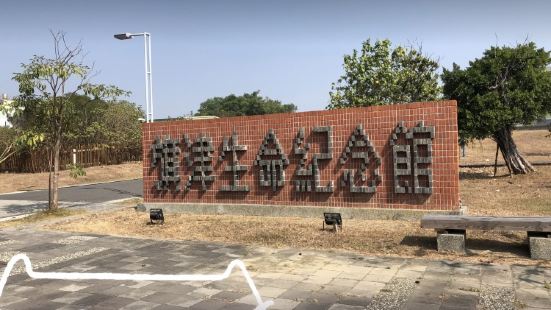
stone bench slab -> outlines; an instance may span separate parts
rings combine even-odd
[[[477,216],[436,215],[426,215],[421,220],[421,228],[430,228],[440,230],[491,230],[543,232],[551,232],[551,217],[499,217]]]

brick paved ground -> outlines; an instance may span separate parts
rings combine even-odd
[[[24,252],[28,254],[36,271],[147,273],[200,273],[205,274],[222,273],[230,261],[236,258],[242,258],[250,271],[263,299],[273,299],[275,303],[271,309],[514,309],[551,309],[551,297],[548,284],[551,280],[551,270],[537,267],[478,265],[441,261],[429,261],[412,259],[367,257],[350,254],[307,251],[300,252],[292,249],[278,250],[201,242],[175,242],[39,231],[24,229],[0,231],[0,264],[2,269],[13,254]],[[17,267],[9,279],[0,301],[0,309],[255,309],[256,303],[240,271],[236,271],[226,280],[218,282],[172,282],[83,280],[79,281],[55,280],[32,280]]]

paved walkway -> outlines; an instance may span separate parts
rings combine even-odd
[[[231,260],[241,257],[250,271],[263,299],[272,299],[275,303],[270,309],[514,309],[551,309],[551,297],[548,283],[551,282],[551,270],[538,267],[479,265],[439,261],[428,261],[412,259],[368,257],[350,254],[286,249],[278,250],[201,242],[160,241],[93,235],[38,231],[24,229],[0,231],[0,265],[2,269],[12,255],[23,252],[28,254],[36,271],[139,273],[185,274],[214,274],[223,272]],[[235,270],[227,280],[214,282],[172,282],[85,280],[32,280],[19,268],[13,271],[0,301],[0,309],[255,309],[256,303],[241,273]]]
[[[110,201],[135,197],[142,197],[142,179],[132,180],[93,184],[87,185],[80,185],[60,188],[60,203],[62,207],[92,206],[99,206],[101,203]],[[23,192],[11,194],[0,194],[0,220],[5,220],[47,209],[48,194],[47,190],[37,190],[35,191]]]
[[[78,185],[59,188],[60,201],[69,202],[83,202],[96,203],[134,197],[142,197],[143,185],[142,179],[131,180],[82,185]],[[48,201],[48,194],[47,190],[36,190],[34,191],[22,192],[11,194],[0,194],[0,200],[15,200],[38,201]]]

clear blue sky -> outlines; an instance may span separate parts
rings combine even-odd
[[[129,99],[139,104],[144,104],[143,41],[139,38],[128,41],[114,40],[113,34],[123,32],[152,32],[153,78],[156,118],[181,115],[196,110],[201,102],[210,97],[261,90],[262,95],[297,105],[301,111],[323,109],[328,102],[330,86],[342,72],[342,58],[368,38],[377,39],[389,38],[395,44],[421,43],[426,53],[440,60],[441,65],[449,68],[454,61],[463,66],[493,44],[514,44],[528,39],[547,49],[551,49],[551,1],[444,1],[281,1],[77,1],[17,1],[3,0],[0,4],[0,92],[17,95],[17,85],[10,77],[34,54],[50,55],[52,46],[49,30],[64,30],[70,42],[82,42],[88,54],[86,59],[99,71],[94,82],[114,84],[134,93]]]

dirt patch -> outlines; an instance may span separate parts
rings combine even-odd
[[[86,168],[86,176],[82,176],[75,179],[69,175],[69,171],[65,170],[60,172],[60,186],[65,186],[90,183],[113,181],[142,178],[142,162],[134,162],[117,165],[101,166]],[[24,191],[42,189],[48,188],[48,173],[0,173],[0,193],[5,193],[17,191]]]
[[[195,215],[167,214],[165,225],[149,225],[148,214],[128,209],[108,213],[109,215],[98,213],[74,217],[70,220],[58,222],[54,225],[46,226],[50,229],[86,233],[110,234],[110,235],[173,240],[196,240],[264,246],[276,248],[285,248],[329,250],[343,250],[370,255],[410,257],[421,257],[431,259],[447,259],[483,263],[504,263],[541,264],[551,267],[551,262],[540,262],[529,259],[525,233],[490,232],[469,232],[467,246],[471,251],[469,256],[446,255],[437,252],[435,233],[431,230],[420,229],[418,222],[373,220],[344,220],[344,230],[338,233],[328,230],[322,230],[322,219],[212,215]]]

